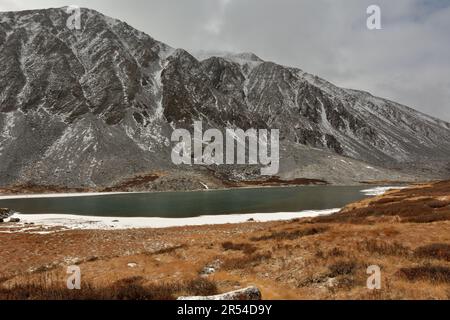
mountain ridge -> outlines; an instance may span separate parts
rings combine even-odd
[[[425,176],[433,177],[448,173],[446,160],[450,155],[450,124],[391,101],[361,91],[340,88],[325,80],[301,70],[262,60],[252,53],[228,54],[223,57],[213,56],[200,60],[184,49],[175,49],[117,19],[110,18],[94,10],[82,9],[82,29],[71,31],[65,25],[67,15],[64,8],[0,13],[0,75],[4,80],[0,87],[0,184],[5,186],[23,183],[58,185],[71,187],[86,186],[109,186],[123,179],[148,172],[161,170],[172,171],[178,169],[170,163],[170,134],[174,127],[192,128],[193,121],[201,120],[210,128],[277,128],[281,130],[281,178],[326,178],[322,175],[336,165],[334,160],[324,163],[322,168],[310,168],[319,161],[297,153],[317,149],[317,158],[335,157],[355,159],[364,174],[343,177],[342,181],[359,181],[392,177],[411,178],[417,175],[417,167],[432,160],[441,163],[436,169],[425,165]],[[247,167],[212,168],[215,174],[233,179],[256,178]],[[417,164],[416,168],[402,168],[402,163]],[[378,174],[362,168],[377,167]]]

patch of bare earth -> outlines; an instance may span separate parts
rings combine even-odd
[[[298,219],[293,221],[264,223],[250,222],[245,224],[117,231],[61,231],[49,234],[11,233],[0,233],[0,299],[173,299],[180,295],[204,295],[225,292],[252,285],[260,287],[264,299],[450,299],[450,225],[449,212],[450,182],[442,182],[393,192],[350,205],[336,215],[323,218]],[[65,290],[67,265],[79,265],[82,273],[82,289],[74,291]],[[367,289],[367,266],[380,265],[382,273],[382,288],[372,291]]]

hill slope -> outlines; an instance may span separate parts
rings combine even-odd
[[[69,30],[66,26],[66,9],[55,9],[0,13],[0,172],[0,185],[5,186],[22,183],[82,187],[109,186],[125,178],[158,170],[171,171],[175,169],[170,162],[170,135],[173,127],[190,127],[194,120],[202,120],[205,127],[223,128],[227,127],[280,129],[282,141],[280,176],[287,178],[306,177],[342,182],[383,179],[411,179],[426,162],[433,172],[422,173],[427,177],[448,173],[447,160],[450,155],[450,124],[425,115],[407,107],[362,92],[339,88],[324,80],[300,70],[265,61],[250,53],[203,56],[200,60],[181,48],[176,50],[123,23],[92,10],[82,9],[82,30]],[[245,178],[248,168],[231,167],[225,169],[219,168],[221,176]]]

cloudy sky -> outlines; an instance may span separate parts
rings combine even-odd
[[[91,0],[70,2],[57,0],[0,0],[0,11],[55,7],[59,7],[72,4],[95,9],[107,15],[126,21],[131,25],[172,46],[193,50],[220,50],[238,52],[253,52],[264,59],[299,68],[322,77],[340,86],[364,90],[380,96],[394,100],[450,122],[450,0],[220,0]],[[375,3],[381,7],[382,21],[382,30],[370,30],[366,27],[367,7]]]

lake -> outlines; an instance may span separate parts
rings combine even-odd
[[[189,192],[145,193],[114,194],[108,195],[47,198],[7,199],[0,200],[0,206],[12,209],[25,214],[62,214],[105,217],[139,217],[182,218],[234,214],[293,212],[308,210],[320,210],[340,208],[349,203],[369,197],[361,191],[368,188],[363,186],[301,186],[297,187],[247,189]]]

